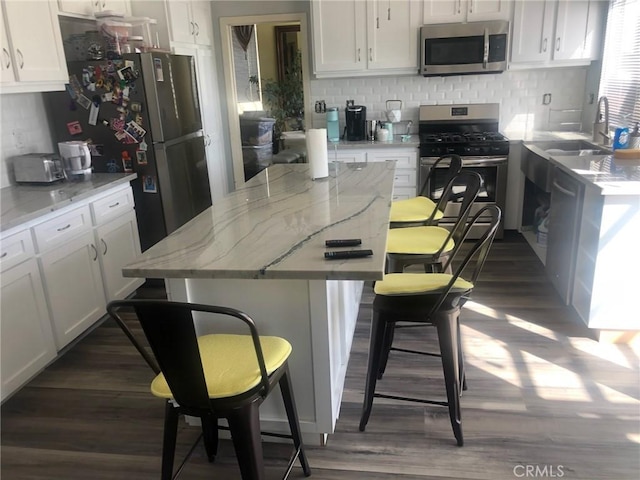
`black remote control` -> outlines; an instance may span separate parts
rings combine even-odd
[[[325,247],[344,247],[357,246],[361,244],[361,239],[336,239],[332,240],[325,240]]]
[[[374,253],[369,249],[364,249],[362,250],[333,251],[327,252],[324,253],[325,259],[331,260],[336,259],[341,259],[360,258],[370,256]]]

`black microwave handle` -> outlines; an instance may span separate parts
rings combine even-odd
[[[485,28],[484,31],[484,44],[483,65],[483,69],[487,69],[488,64],[489,48],[489,33],[487,28]]]

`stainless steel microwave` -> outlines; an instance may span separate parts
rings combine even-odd
[[[453,24],[443,24],[425,25],[421,27],[421,57],[420,74],[424,76],[439,76],[486,73],[498,73],[504,71],[507,66],[507,52],[509,28],[509,22],[501,20]]]

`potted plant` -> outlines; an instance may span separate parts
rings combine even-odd
[[[261,86],[262,100],[266,110],[275,121],[274,128],[274,153],[277,153],[280,144],[281,132],[289,130],[303,130],[304,100],[303,91],[301,53],[299,52],[294,57],[290,66],[286,69],[286,73],[283,79],[279,81],[270,79],[261,79]],[[250,83],[259,84],[257,76],[251,76]]]

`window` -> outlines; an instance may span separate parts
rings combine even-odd
[[[608,97],[610,125],[614,127],[626,124],[632,128],[640,119],[640,0],[611,0],[609,8],[603,57],[603,63],[600,84],[600,96]]]

